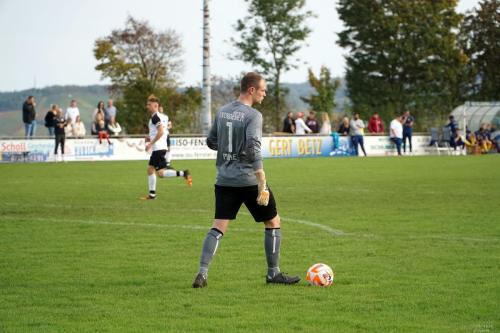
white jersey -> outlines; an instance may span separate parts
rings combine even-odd
[[[295,121],[296,130],[295,134],[299,135],[303,135],[307,133],[311,133],[312,131],[306,124],[302,118],[297,118]]]
[[[164,131],[162,137],[153,144],[152,149],[153,151],[162,150],[167,150],[167,144],[166,139],[168,134],[168,130],[166,125],[168,122],[168,118],[166,115],[156,112],[151,117],[148,124],[149,130],[149,137],[152,142],[157,135],[159,127],[163,127]]]
[[[164,113],[161,113],[161,119],[164,130],[165,136],[166,138],[169,134],[169,131],[168,126],[169,120],[168,116]]]

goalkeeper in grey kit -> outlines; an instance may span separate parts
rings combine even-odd
[[[262,114],[251,107],[255,103],[260,104],[266,95],[266,82],[260,74],[250,72],[241,79],[241,93],[237,100],[224,106],[217,112],[214,123],[207,138],[207,144],[210,149],[217,151],[217,177],[215,187],[215,216],[213,224],[204,241],[200,261],[200,269],[192,285],[195,288],[207,287],[209,265],[215,254],[220,242],[228,227],[230,221],[235,219],[240,207],[244,203],[256,222],[264,222],[265,232],[264,244],[268,269],[266,279],[266,283],[287,284],[295,284],[301,280],[296,276],[289,276],[280,271],[279,264],[281,236],[280,223],[280,218],[277,212],[275,199],[266,182],[261,153],[262,121]]]

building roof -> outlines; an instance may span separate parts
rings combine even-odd
[[[485,123],[491,123],[492,126],[496,128],[500,127],[500,102],[467,102],[462,105],[455,108],[451,113],[457,121],[462,121],[465,113],[466,120],[468,128],[472,131],[478,130],[481,125]]]

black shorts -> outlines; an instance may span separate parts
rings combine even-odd
[[[271,190],[269,188],[270,196],[268,206],[262,206],[257,204],[256,200],[258,196],[258,186],[238,187],[228,187],[215,185],[215,219],[234,220],[243,202],[256,222],[264,222],[273,219],[277,214],[276,204],[274,196]]]
[[[167,135],[167,139],[166,139],[168,150],[170,150],[171,143],[170,139],[170,135]]]
[[[165,169],[167,166],[167,164],[165,156],[167,151],[165,150],[156,150],[158,151],[153,151],[151,157],[150,155],[149,165],[154,167],[156,171],[157,170]]]

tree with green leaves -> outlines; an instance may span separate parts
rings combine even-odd
[[[460,36],[459,40],[462,47],[469,60],[467,67],[467,83],[466,92],[468,98],[487,101],[492,100],[500,100],[500,0],[484,0],[479,3],[479,7],[467,13],[461,27]]]
[[[111,80],[111,91],[119,96],[116,104],[120,111],[119,117],[121,122],[129,133],[143,133],[148,117],[145,107],[145,102],[150,94],[158,96],[164,105],[164,109],[175,122],[177,131],[190,130],[197,126],[192,125],[200,123],[195,118],[201,101],[194,87],[181,93],[177,91],[177,80],[183,65],[182,56],[182,48],[180,36],[174,30],[169,30],[158,32],[154,31],[147,21],[138,21],[132,17],[128,17],[124,29],[113,30],[109,36],[95,40],[94,55],[98,62],[96,69],[101,72],[103,77]]]
[[[235,28],[239,35],[239,39],[232,39],[233,45],[239,50],[235,58],[250,63],[270,80],[269,91],[274,105],[271,110],[263,109],[264,118],[271,118],[273,129],[278,130],[280,125],[285,92],[281,86],[281,79],[283,74],[293,68],[297,68],[297,60],[293,57],[301,47],[311,31],[305,24],[307,18],[311,17],[313,13],[304,10],[305,0],[245,0],[249,5],[248,16],[237,21]]]
[[[461,102],[459,86],[466,58],[458,46],[456,33],[463,17],[456,12],[457,0],[441,1],[416,0],[412,1],[400,0],[339,0],[337,8],[341,19],[345,22],[345,29],[339,33],[338,44],[348,50],[346,78],[349,96],[353,105],[353,110],[367,116],[372,112],[377,111],[387,120],[407,109],[411,110],[417,116],[419,129],[425,124],[441,122],[441,118]]]
[[[335,98],[335,94],[340,84],[340,80],[332,78],[330,70],[326,66],[321,66],[319,77],[315,75],[311,68],[308,71],[308,79],[309,83],[316,92],[308,97],[300,97],[305,103],[309,104],[312,110],[318,112],[324,112],[330,115],[334,110],[336,106]]]

